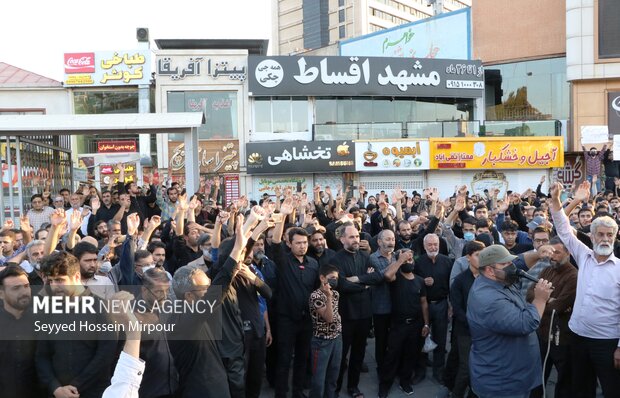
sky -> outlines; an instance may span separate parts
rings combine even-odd
[[[92,0],[32,0],[27,2],[21,1],[4,1],[0,13],[0,61],[59,81],[63,81],[63,53],[68,52],[85,52],[119,50],[128,50],[136,48],[136,27],[148,27],[152,50],[156,48],[153,39],[271,39],[271,0],[183,0],[156,0],[110,1],[96,2]]]

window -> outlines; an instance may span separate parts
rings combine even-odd
[[[338,11],[339,17],[339,23],[341,23],[345,22],[345,11],[346,10],[342,9]]]
[[[75,114],[98,114],[121,113],[138,113],[138,91],[125,91],[121,90],[109,91],[99,91],[89,90],[87,91],[74,91],[73,99],[74,103]]]
[[[345,5],[345,0],[338,0],[338,6],[340,7],[344,7]]]
[[[340,25],[342,26],[339,26],[339,38],[341,39],[346,37],[346,30],[344,25]]]
[[[268,139],[270,136],[273,140],[273,134],[309,133],[309,110],[308,99],[304,97],[258,97],[254,101],[254,132],[260,134],[260,138]]]
[[[238,134],[238,116],[237,95],[237,91],[181,91],[179,92],[168,92],[168,112],[201,112],[205,115],[206,122],[198,128],[199,139],[222,139],[237,138]]]
[[[532,120],[569,119],[569,84],[566,80],[566,58],[554,58],[489,66],[485,68],[486,120]]]

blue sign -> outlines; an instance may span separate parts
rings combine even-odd
[[[340,56],[365,56],[419,58],[441,58],[471,60],[471,32],[470,28],[471,14],[470,7],[457,11],[441,14],[437,16],[402,25],[363,36],[340,42]]]

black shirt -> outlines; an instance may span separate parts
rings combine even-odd
[[[435,259],[435,263],[434,264],[428,255],[426,254],[420,256],[416,262],[414,272],[423,278],[431,277],[435,280],[432,286],[426,286],[428,301],[439,301],[447,298],[449,293],[449,283],[452,266],[452,262],[449,257],[442,254],[438,254]]]
[[[392,306],[392,318],[397,321],[412,318],[423,321],[423,315],[422,311],[421,298],[426,296],[426,291],[424,282],[422,278],[416,275],[413,280],[405,278],[399,270],[396,274],[396,279],[390,283],[390,287]]]
[[[168,341],[179,376],[179,397],[184,398],[230,398],[230,393],[227,381],[227,375],[217,346],[216,337],[210,326],[219,327],[208,314],[202,314],[194,312],[178,312],[171,316],[170,322],[176,325],[173,332],[168,333]],[[233,270],[236,265],[235,261],[229,257],[222,268],[212,282],[212,286],[220,285],[222,289],[222,294],[225,295],[230,287]],[[218,305],[222,304],[223,296],[218,298]]]
[[[511,254],[516,255],[520,254],[533,250],[533,246],[529,244],[521,244],[517,243],[516,245],[511,248],[506,247]]]
[[[323,254],[320,256],[318,256],[314,249],[310,248],[309,247],[307,255],[317,261],[319,268],[322,266],[326,264],[332,264],[332,259],[334,256],[336,252],[333,250],[329,248],[325,248]]]
[[[340,313],[343,320],[355,320],[371,318],[373,314],[371,299],[371,290],[368,285],[376,285],[384,281],[383,276],[379,271],[368,273],[368,268],[371,266],[369,254],[364,251],[359,251],[352,253],[342,249],[334,256],[333,261],[339,269],[338,291],[341,293],[339,307]],[[361,283],[353,283],[346,280],[346,277],[357,276]]]
[[[195,260],[199,258],[203,255],[202,250],[195,251],[187,245],[183,236],[175,236],[173,241],[172,248],[173,252],[173,256],[170,261],[168,270],[172,275],[179,268],[186,265]]]
[[[310,295],[318,286],[318,263],[313,259],[305,255],[301,263],[292,253],[285,250],[283,241],[282,243],[272,245],[273,255],[273,259],[277,266],[278,283],[277,298],[277,311],[278,315],[296,321],[304,319],[310,321],[308,302]]]
[[[34,318],[30,309],[25,310],[20,319],[16,318],[4,309],[4,303],[0,300],[0,395],[4,397],[37,398],[45,395],[38,388],[35,360],[35,354],[37,342],[33,327]]]
[[[112,204],[108,209],[105,204],[102,204],[95,217],[95,222],[98,221],[102,220],[106,222],[113,219],[120,209],[120,205],[118,204]]]
[[[466,314],[467,314],[467,306],[468,296],[475,279],[474,275],[469,268],[468,268],[457,276],[454,280],[451,288],[450,299],[452,306],[455,319],[454,326],[454,332],[458,335],[470,335]]]

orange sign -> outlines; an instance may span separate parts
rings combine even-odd
[[[200,173],[239,173],[239,140],[209,140],[207,141],[199,141],[198,159],[199,161]],[[169,142],[169,167],[173,174],[183,174],[185,165],[185,147],[183,142]]]
[[[508,169],[517,168],[521,169],[552,168],[562,167],[564,162],[563,137],[514,137],[492,138],[481,137],[479,138],[446,138],[430,139],[431,169]]]

